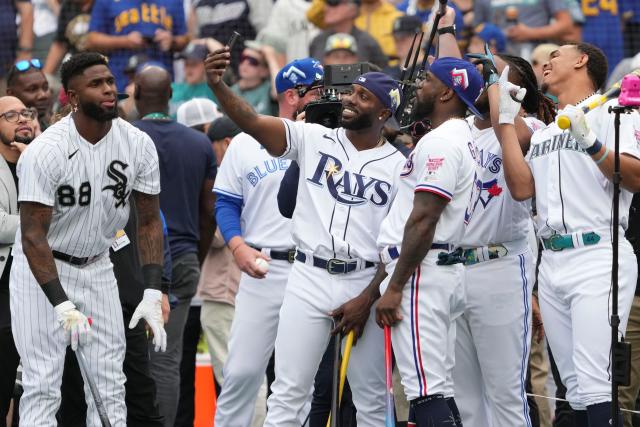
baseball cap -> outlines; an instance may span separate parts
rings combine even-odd
[[[212,141],[221,140],[227,137],[233,137],[242,132],[242,131],[228,116],[222,116],[217,118],[212,121],[207,133],[208,138]]]
[[[185,49],[180,53],[179,58],[187,60],[193,60],[204,61],[208,53],[208,50],[206,46],[202,44],[189,43]]]
[[[480,38],[485,42],[489,44],[495,43],[497,49],[500,53],[505,50],[507,41],[504,32],[500,28],[493,24],[489,23],[480,23],[474,30],[474,34]]]
[[[212,100],[205,98],[194,98],[180,105],[177,111],[177,121],[185,126],[192,127],[209,123],[222,115],[219,111],[216,105]]]
[[[397,18],[394,22],[392,32],[393,35],[402,34],[414,34],[418,32],[422,31],[422,21],[418,16],[414,15],[402,15]]]
[[[361,86],[367,89],[375,95],[381,102],[385,108],[390,109],[394,114],[401,101],[401,94],[398,83],[389,76],[381,72],[368,72],[356,78],[353,83]]]
[[[292,61],[280,70],[276,76],[275,81],[276,90],[278,94],[282,93],[287,90],[302,86],[308,87],[316,84],[320,84],[324,76],[324,72],[320,62],[312,58],[305,58]]]
[[[124,73],[133,73],[137,72],[139,66],[149,61],[148,55],[144,54],[138,54],[130,56],[124,69]]]
[[[474,104],[480,95],[484,86],[483,78],[472,63],[458,58],[448,57],[444,57],[436,60],[430,65],[430,71],[449,88],[453,89],[458,96],[475,115],[482,117],[482,115],[477,109]]]
[[[357,54],[357,44],[355,38],[349,34],[345,33],[335,33],[328,37],[325,44],[325,54],[338,50],[345,50],[349,51],[354,54]]]

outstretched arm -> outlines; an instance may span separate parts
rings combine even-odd
[[[223,49],[218,50],[207,56],[205,62],[208,84],[218,99],[223,110],[241,129],[254,138],[273,156],[280,156],[285,153],[287,145],[285,126],[281,119],[269,116],[257,114],[251,105],[242,98],[234,93],[230,89],[222,80],[222,76],[230,62],[230,49],[226,45]]]

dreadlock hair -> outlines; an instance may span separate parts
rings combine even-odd
[[[547,125],[555,120],[556,110],[555,105],[552,100],[545,95],[539,90],[535,74],[529,62],[520,57],[507,54],[501,53],[497,55],[508,64],[511,68],[517,72],[521,80],[520,86],[526,88],[526,94],[522,102],[522,106],[527,113],[535,115]]]
[[[62,64],[60,72],[62,84],[66,93],[68,90],[68,85],[70,80],[74,77],[82,74],[87,68],[97,65],[103,65],[108,66],[108,60],[104,55],[94,52],[81,52],[72,56]]]

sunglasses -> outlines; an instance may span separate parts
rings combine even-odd
[[[255,66],[263,65],[263,63],[259,60],[251,56],[242,54],[240,57],[240,62],[248,61],[250,65]]]
[[[42,69],[42,65],[39,59],[32,59],[30,60],[22,60],[18,62],[14,65],[15,67],[18,71],[22,72],[26,71],[32,67],[38,69]]]
[[[15,110],[8,111],[0,115],[0,117],[3,117],[6,121],[11,123],[15,123],[19,121],[19,116],[21,116],[25,119],[29,120],[33,120],[37,115],[37,111],[32,108],[27,108],[29,109],[24,109],[20,111],[13,111]]]

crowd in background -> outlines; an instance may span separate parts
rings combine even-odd
[[[98,51],[107,55],[122,99],[119,103],[121,116],[131,122],[142,118],[134,82],[139,71],[147,65],[157,65],[171,73],[169,115],[180,123],[208,135],[218,166],[232,138],[241,131],[217,109],[217,100],[206,83],[204,60],[209,53],[225,45],[235,30],[243,37],[233,46],[230,72],[225,78],[234,92],[242,96],[261,114],[278,115],[274,77],[283,66],[294,59],[314,57],[326,65],[369,62],[397,79],[417,32],[429,31],[438,2],[433,0],[25,0],[5,0],[0,2],[0,94],[17,96],[26,106],[37,109],[40,132],[70,110],[58,76],[60,65],[71,54],[82,51]],[[609,85],[640,65],[640,0],[449,0],[456,11],[456,37],[463,52],[484,53],[485,42],[493,52],[509,52],[529,60],[541,82],[542,67],[559,43],[586,41],[603,49],[609,62]],[[180,391],[175,422],[176,426],[193,425],[195,351],[202,331],[206,337],[217,382],[222,384],[222,368],[240,272],[219,231],[202,254],[192,290],[179,297],[190,307],[178,335],[184,345],[171,363],[181,364],[179,379],[165,386]],[[545,394],[549,365],[543,343],[537,342],[531,354],[531,377],[534,393]],[[539,425],[550,426],[553,418],[548,401],[538,399]],[[261,425],[267,388],[266,378],[255,411],[255,425]],[[181,179],[179,175],[167,179]]]

